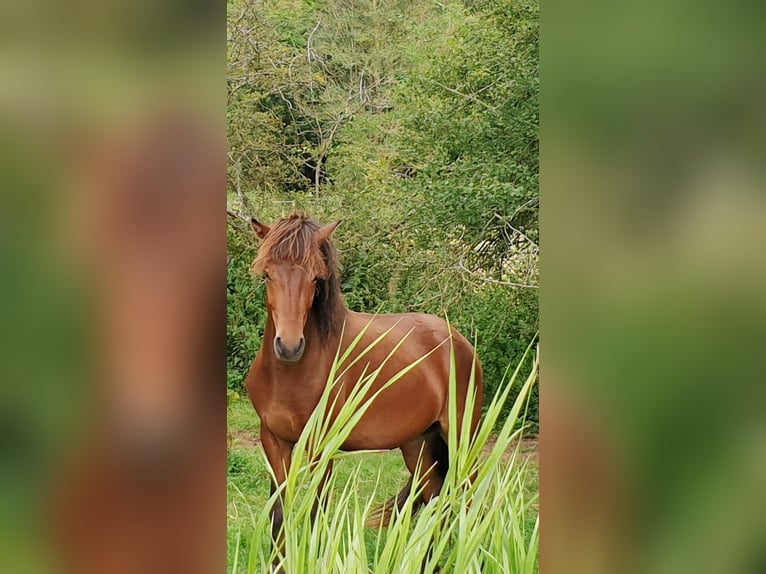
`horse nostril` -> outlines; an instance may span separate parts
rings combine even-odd
[[[297,345],[293,347],[287,347],[279,335],[274,337],[274,348],[277,355],[280,359],[289,361],[296,360],[301,356],[305,347],[305,339],[302,335]]]

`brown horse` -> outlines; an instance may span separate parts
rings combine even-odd
[[[423,314],[370,315],[351,311],[344,306],[337,275],[336,252],[330,238],[340,221],[322,227],[298,212],[269,226],[252,219],[252,227],[262,242],[252,270],[264,274],[268,314],[263,343],[245,380],[248,393],[261,421],[262,443],[278,484],[283,483],[290,466],[292,450],[328,382],[328,376],[339,345],[342,353],[360,332],[362,337],[338,372],[342,372],[369,344],[389,330],[385,337],[341,376],[347,383],[340,392],[339,404],[348,396],[349,386],[381,365],[398,343],[405,341],[384,365],[369,394],[373,393],[400,370],[427,355],[420,363],[376,398],[342,445],[343,450],[399,448],[412,476],[400,494],[380,508],[378,524],[388,522],[395,506],[402,507],[413,485],[423,486],[415,508],[427,502],[440,492],[448,467],[450,353],[454,349],[456,370],[458,427],[466,421],[474,432],[480,419],[483,390],[481,368],[471,343],[439,317]],[[475,399],[473,413],[464,413],[471,371],[475,369]],[[282,507],[278,501],[272,512],[273,536],[276,541],[282,522]]]

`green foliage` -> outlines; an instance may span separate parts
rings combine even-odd
[[[538,9],[535,3],[497,0],[485,3],[465,14],[465,19],[448,40],[429,50],[426,43],[421,47],[428,56],[397,89],[399,98],[420,111],[405,122],[408,161],[418,164],[421,193],[417,199],[425,204],[419,212],[430,225],[445,224],[445,240],[458,235],[473,248],[471,255],[487,270],[500,271],[514,251],[537,241],[538,155]]]
[[[488,397],[498,389],[507,364],[515,364],[538,329],[537,283],[538,279],[538,6],[529,0],[492,0],[472,3],[395,0],[230,0],[229,5],[229,210],[268,222],[301,208],[320,221],[345,220],[334,236],[341,253],[343,293],[350,309],[368,312],[425,312],[445,316],[476,344],[484,369]],[[265,317],[262,286],[248,271],[258,245],[245,223],[232,219],[229,231],[229,387],[238,391],[259,345]],[[538,420],[534,401],[530,420]]]
[[[227,381],[229,390],[242,390],[242,383],[259,346],[266,318],[264,292],[262,284],[258,281],[254,280],[249,271],[249,264],[255,256],[256,248],[254,234],[230,227],[228,235],[228,250],[235,255],[231,260],[227,275]]]
[[[227,472],[228,476],[246,474],[251,468],[251,464],[247,457],[240,453],[236,452],[230,452],[227,457]]]

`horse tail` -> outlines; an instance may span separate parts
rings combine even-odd
[[[441,436],[439,432],[436,432],[428,442],[428,446],[432,457],[437,463],[435,469],[442,481],[445,481],[449,466],[449,449],[447,444]]]

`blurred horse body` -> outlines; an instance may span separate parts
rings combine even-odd
[[[225,400],[221,383],[225,367],[222,294],[225,250],[224,217],[215,215],[225,194],[225,143],[213,126],[180,109],[170,111],[163,107],[105,131],[81,157],[71,212],[72,251],[85,272],[93,297],[94,360],[91,368],[95,374],[93,408],[82,414],[76,443],[68,447],[52,486],[50,524],[59,570],[66,574],[156,574],[163,573],[206,574],[224,566],[227,552],[221,534],[225,529]]]

